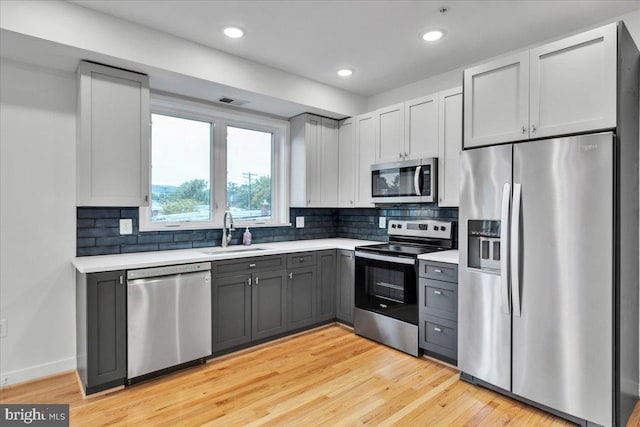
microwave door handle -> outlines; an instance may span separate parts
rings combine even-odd
[[[421,166],[417,166],[414,175],[414,184],[416,196],[420,196],[422,195],[421,182],[421,172],[422,166],[420,165]]]

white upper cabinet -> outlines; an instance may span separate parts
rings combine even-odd
[[[615,23],[554,42],[520,53],[465,70],[464,75],[464,147],[470,147],[604,129],[615,127],[616,107],[616,52],[617,24]]]
[[[439,95],[439,152],[438,175],[438,205],[442,207],[455,207],[459,206],[459,160],[462,147],[462,88],[458,87],[453,89],[441,92]]]
[[[319,157],[320,161],[320,205],[326,207],[334,207],[338,206],[339,175],[335,172],[339,162],[339,126],[338,121],[326,118],[322,118],[321,123],[321,140]]]
[[[414,159],[434,157],[438,157],[438,143],[439,103],[438,94],[434,94],[405,102],[405,130],[404,159]]]
[[[149,146],[150,124],[149,99],[149,81],[148,76],[87,62],[81,62],[77,71],[78,85],[77,158],[77,206],[149,206]]]
[[[400,103],[384,108],[375,111],[377,127],[375,134],[375,155],[376,163],[399,161],[405,159],[405,125],[404,121],[405,115],[405,110],[404,103]]]
[[[616,127],[616,25],[615,23],[530,50],[530,137],[534,138]]]
[[[338,182],[338,207],[353,207],[355,203],[355,194],[357,178],[356,165],[355,122],[353,118],[349,118],[340,122],[339,129]]]
[[[291,206],[298,207],[333,207],[337,206],[338,177],[336,173],[336,166],[338,162],[338,125],[337,121],[308,114],[302,114],[291,119]]]
[[[355,207],[374,207],[371,197],[372,188],[371,183],[371,165],[376,162],[375,149],[376,113],[369,113],[360,115],[355,118],[356,164],[357,182]]]
[[[514,141],[528,138],[529,114],[529,57],[528,52],[524,52],[468,69],[464,71],[464,143],[465,147],[483,146],[508,141]]]

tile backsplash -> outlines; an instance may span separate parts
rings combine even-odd
[[[83,256],[180,249],[220,246],[222,233],[221,229],[197,230],[180,230],[140,232],[138,224],[138,208],[118,207],[97,208],[80,206],[77,210],[77,256]],[[457,222],[458,208],[439,208],[433,205],[402,205],[402,206],[354,209],[320,208],[290,208],[290,219],[293,225],[288,227],[268,227],[252,228],[253,243],[263,243],[283,241],[340,237],[383,241],[387,240],[386,229],[378,228],[378,217],[384,217],[388,219],[443,219]],[[131,219],[133,224],[133,233],[129,235],[119,235],[119,219]],[[241,244],[244,228],[238,227],[232,235],[231,245]],[[295,219],[299,216],[304,216],[304,228],[295,228]]]

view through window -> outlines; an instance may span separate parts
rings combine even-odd
[[[272,132],[267,132],[231,126],[227,126],[227,203],[234,219],[269,219],[272,215],[272,168],[273,136]]]
[[[152,114],[152,161],[151,178],[152,184],[151,221],[155,223],[193,221],[209,221],[211,217],[210,195],[212,123],[157,114]]]

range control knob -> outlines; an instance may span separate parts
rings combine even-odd
[[[433,227],[434,231],[438,231],[439,230],[439,226],[435,226]]]
[[[402,224],[398,224],[397,227],[398,228],[402,228]]]
[[[446,231],[446,227],[445,226],[441,226],[440,229],[442,231]]]
[[[391,227],[392,228],[396,228],[396,224],[392,224]]]

